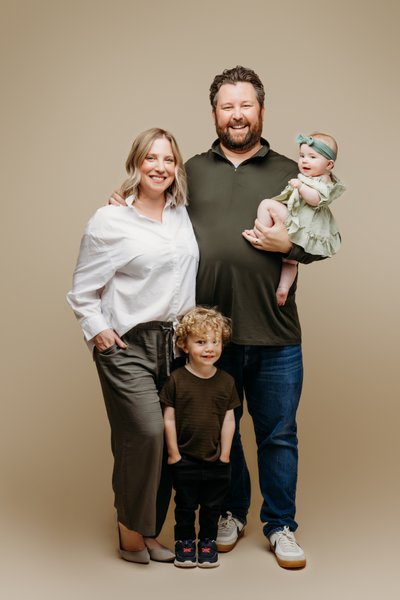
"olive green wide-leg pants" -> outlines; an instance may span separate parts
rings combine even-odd
[[[158,393],[169,374],[172,356],[173,327],[171,323],[157,321],[138,325],[122,336],[123,341],[128,345],[128,349],[122,349],[115,345],[103,352],[94,350],[94,359],[97,367],[111,430],[111,441],[114,463],[112,482],[118,519],[126,527],[149,537],[158,535],[165,519],[171,494],[171,484],[166,461],[163,427],[163,419]]]

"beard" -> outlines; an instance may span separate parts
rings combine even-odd
[[[262,132],[263,122],[260,115],[258,122],[250,126],[246,119],[240,122],[236,122],[235,125],[249,126],[249,128],[246,134],[247,135],[234,137],[230,132],[229,126],[223,129],[219,127],[218,123],[216,123],[216,130],[219,140],[227,149],[238,152],[246,152],[258,144],[260,140]]]

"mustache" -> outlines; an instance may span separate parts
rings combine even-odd
[[[245,126],[249,126],[249,122],[244,118],[243,117],[240,121],[236,120],[233,120],[228,123],[228,127],[241,126],[239,127]]]

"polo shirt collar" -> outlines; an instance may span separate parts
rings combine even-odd
[[[270,147],[269,142],[265,139],[261,137],[260,140],[262,147],[252,156],[244,162],[247,162],[255,158],[264,157],[269,153]],[[211,147],[212,152],[220,156],[226,160],[228,160],[221,149],[220,140],[216,139],[213,143]]]

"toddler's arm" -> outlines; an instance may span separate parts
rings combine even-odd
[[[315,190],[299,180],[295,178],[290,180],[289,183],[293,188],[298,189],[299,193],[306,203],[314,207],[318,206],[320,202],[320,196],[317,190]]]
[[[235,425],[234,412],[232,408],[226,412],[221,430],[221,446],[220,461],[228,463],[229,461],[232,442],[235,429]]]
[[[165,436],[168,453],[168,464],[173,464],[179,461],[181,457],[178,446],[177,440],[177,436],[175,418],[175,409],[170,406],[165,406],[163,415],[164,419]]]

